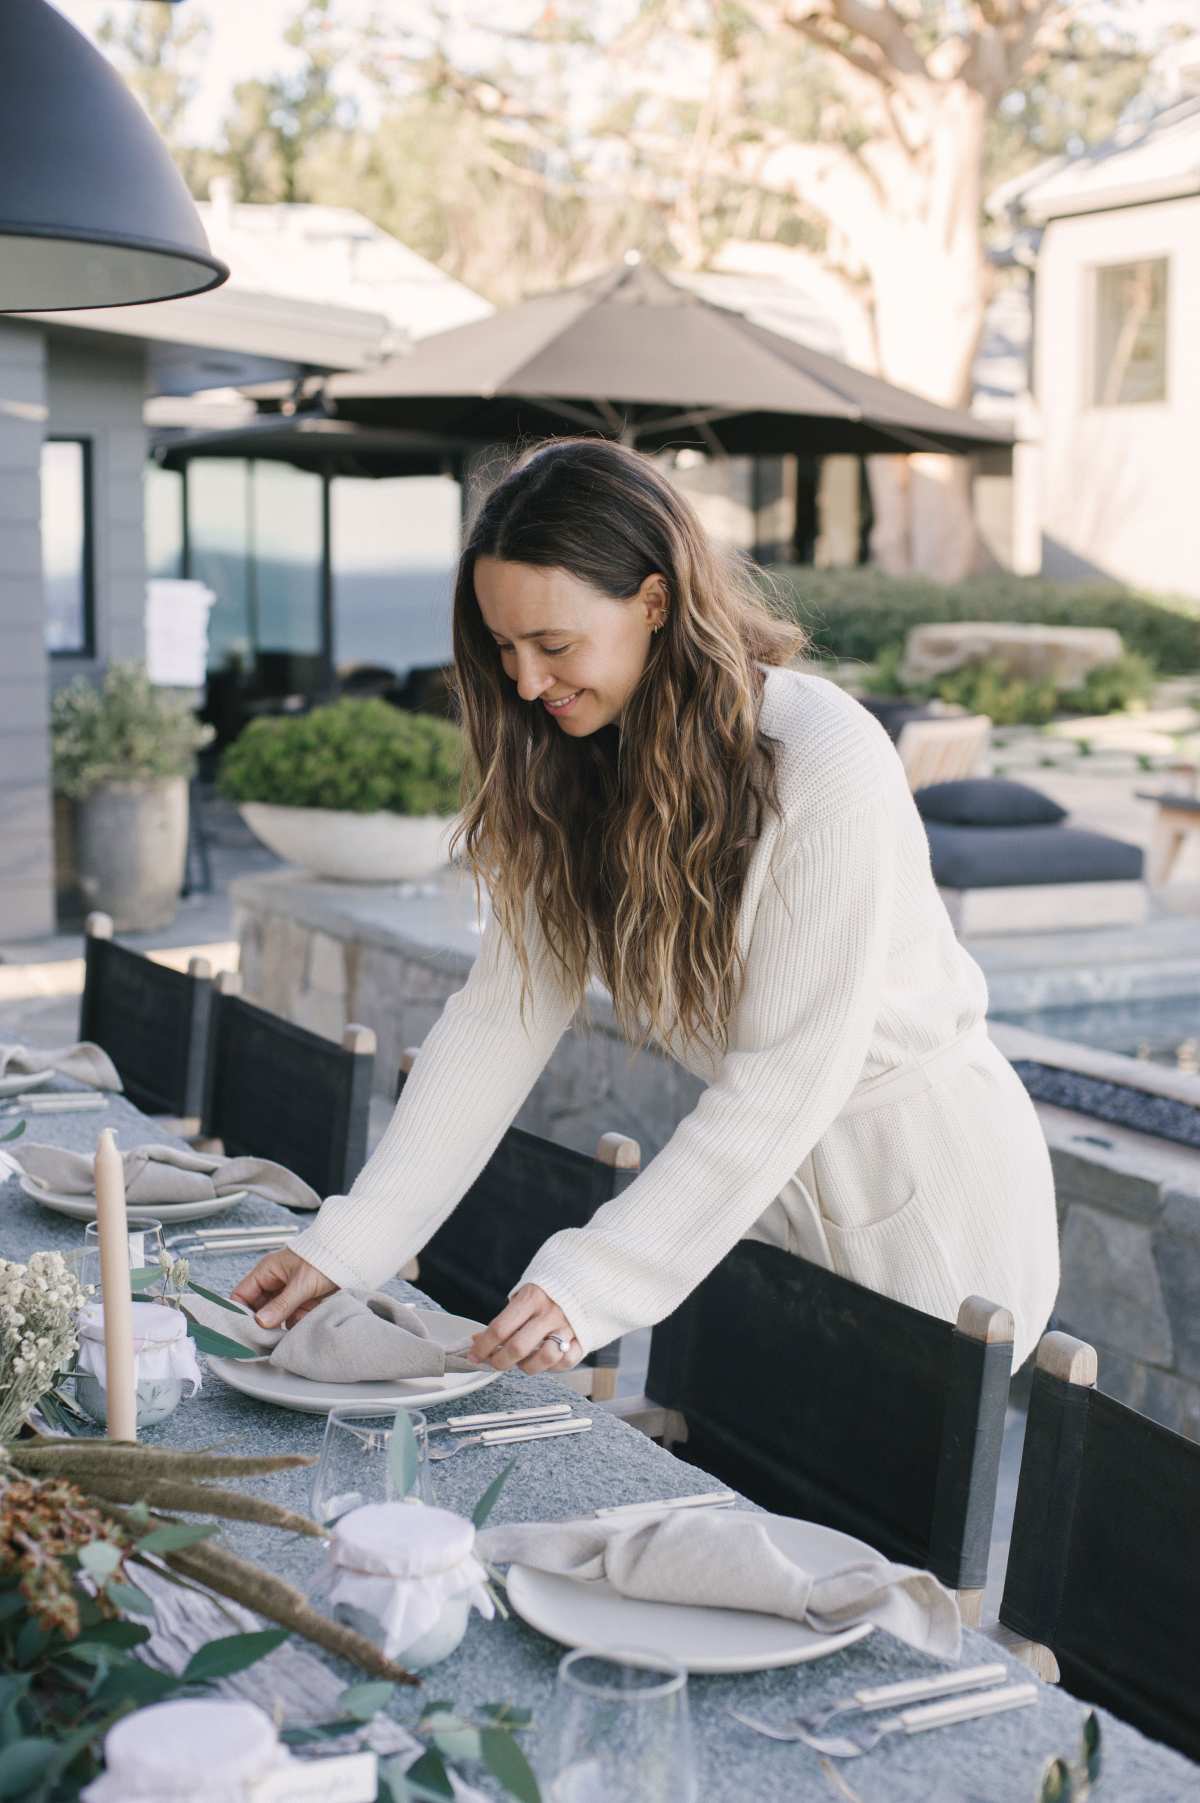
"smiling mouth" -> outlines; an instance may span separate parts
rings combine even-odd
[[[543,696],[543,705],[550,711],[556,713],[564,711],[577,700],[582,691],[577,691],[570,695],[557,701],[551,701]]]

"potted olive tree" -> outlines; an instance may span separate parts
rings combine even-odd
[[[188,817],[187,781],[194,769],[196,751],[211,738],[211,728],[201,725],[184,697],[152,686],[141,664],[113,664],[98,688],[80,677],[55,695],[52,711],[53,778],[56,793],[70,804],[76,876],[87,906],[110,914],[119,930],[148,931],[167,925],[175,914],[185,867]]]
[[[448,862],[450,837],[459,803],[464,763],[464,739],[458,728],[447,721],[396,709],[384,701],[344,699],[304,714],[261,719],[250,724],[223,756],[218,779],[221,792],[237,802],[249,828],[279,856],[318,875],[348,882],[391,882],[428,876]]]

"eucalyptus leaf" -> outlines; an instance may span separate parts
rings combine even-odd
[[[469,1723],[453,1713],[438,1713],[425,1717],[425,1725],[435,1745],[445,1758],[453,1762],[478,1760],[481,1756],[481,1733]]]
[[[480,1713],[488,1717],[497,1725],[508,1725],[515,1728],[521,1728],[529,1726],[533,1718],[532,1710],[524,1708],[518,1708],[507,1702],[498,1702],[480,1706]]]
[[[254,1359],[261,1356],[241,1343],[218,1333],[188,1317],[187,1331],[201,1351],[209,1355],[239,1359]]]
[[[517,1464],[515,1455],[509,1463],[488,1486],[479,1499],[472,1514],[472,1520],[476,1529],[481,1529],[489,1517],[509,1477]]]
[[[19,1139],[26,1131],[26,1123],[24,1118],[15,1124],[11,1129],[0,1135],[0,1143],[4,1143]]]
[[[180,1550],[212,1537],[221,1531],[218,1523],[192,1523],[172,1522],[156,1528],[141,1538],[138,1543],[138,1553],[165,1553]]]
[[[424,1802],[438,1803],[453,1799],[453,1789],[442,1755],[434,1749],[429,1749],[409,1767],[404,1775],[410,1795]]]
[[[0,1621],[24,1611],[28,1606],[25,1597],[16,1589],[0,1594]]]
[[[143,1624],[122,1620],[102,1620],[83,1632],[78,1639],[71,1643],[68,1651],[74,1654],[86,1648],[93,1647],[128,1649],[141,1645],[151,1637],[151,1631]]]
[[[106,1595],[115,1606],[127,1613],[153,1616],[155,1612],[153,1601],[146,1593],[129,1584],[121,1582],[109,1582],[106,1587]]]
[[[13,1798],[26,1797],[48,1773],[58,1754],[57,1742],[49,1739],[25,1737],[10,1742],[0,1753],[0,1798]]]
[[[1094,1782],[1099,1779],[1101,1764],[1101,1730],[1099,1718],[1094,1711],[1089,1711],[1084,1723],[1082,1734],[1083,1760],[1088,1778]]]
[[[130,1706],[139,1708],[162,1700],[179,1689],[181,1680],[174,1674],[163,1672],[137,1661],[132,1661],[113,1670],[92,1699],[98,1707],[115,1711]]]
[[[123,1555],[120,1548],[106,1540],[97,1540],[85,1544],[77,1553],[79,1563],[89,1575],[101,1582],[110,1576],[120,1567]]]
[[[498,1727],[482,1730],[481,1738],[484,1763],[509,1794],[519,1799],[521,1803],[541,1803],[541,1793],[536,1779],[521,1748],[509,1732]]]
[[[402,1408],[397,1411],[389,1439],[388,1462],[388,1474],[394,1498],[400,1501],[408,1496],[416,1483],[419,1465],[419,1451],[408,1411]]]
[[[394,1695],[396,1686],[389,1681],[374,1681],[352,1685],[342,1692],[338,1699],[338,1707],[344,1714],[359,1722],[366,1722],[386,1707]]]
[[[188,1289],[207,1300],[232,1312],[239,1315],[242,1311],[232,1301],[201,1285],[193,1279],[189,1279]]]
[[[189,1683],[209,1681],[247,1668],[287,1641],[289,1634],[284,1628],[248,1632],[220,1638],[199,1649],[189,1661],[182,1675],[182,1680]]]
[[[164,1273],[159,1267],[144,1267],[131,1270],[131,1289],[135,1294],[146,1291],[163,1280]]]
[[[1038,1803],[1069,1803],[1073,1795],[1073,1786],[1070,1769],[1066,1761],[1060,1757],[1049,1761],[1042,1775],[1040,1789],[1038,1793]]]

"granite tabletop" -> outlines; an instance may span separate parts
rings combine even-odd
[[[855,1689],[913,1676],[937,1665],[878,1629],[863,1641],[817,1662],[757,1674],[691,1677],[688,1689],[703,1803],[829,1803],[834,1796],[866,1803],[1035,1803],[1039,1775],[1049,1755],[1075,1755],[1085,1707],[1058,1687],[1043,1685],[1037,1707],[907,1738],[892,1736],[869,1755],[824,1772],[817,1755],[802,1746],[771,1743],[730,1719],[732,1706],[769,1716],[842,1698]],[[492,1517],[496,1521],[566,1519],[605,1505],[708,1491],[717,1483],[593,1404],[571,1395],[575,1411],[593,1416],[593,1431],[558,1441],[469,1450],[433,1470],[437,1502],[466,1514],[515,1451],[518,1461]],[[397,1694],[396,1716],[415,1724],[423,1696],[451,1699],[460,1709],[503,1699],[536,1712],[527,1751],[551,1699],[562,1648],[514,1617],[488,1623],[474,1615],[460,1649],[428,1674],[422,1691]],[[273,1408],[240,1395],[209,1373],[201,1393],[144,1438],[167,1446],[215,1447],[247,1453],[319,1450],[324,1418]],[[1094,1803],[1165,1803],[1200,1798],[1200,1768],[1102,1711],[1104,1765]],[[11,1178],[0,1182],[0,1255],[21,1261],[38,1249],[67,1250],[81,1243],[84,1226],[36,1205]],[[101,1125],[113,1125],[122,1148],[163,1140],[162,1130],[120,1097],[102,1113],[47,1115],[28,1121],[30,1139],[91,1150]],[[320,1543],[293,1541],[263,1527],[228,1525],[228,1542],[310,1590],[323,1565]],[[554,1379],[509,1374],[478,1394],[478,1407],[505,1408],[564,1398]],[[206,1285],[226,1292],[254,1259],[244,1253],[196,1258],[193,1274]],[[263,1492],[307,1513],[309,1474],[301,1470],[258,1481]],[[1017,1681],[1031,1674],[976,1631],[963,1636],[963,1664],[1005,1659]],[[267,1223],[293,1218],[276,1206],[248,1197],[216,1224]],[[433,1421],[453,1411],[447,1403],[426,1411]]]

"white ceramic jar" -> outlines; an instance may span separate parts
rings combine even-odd
[[[475,1530],[471,1522],[451,1512],[418,1502],[370,1504],[343,1515],[330,1533],[329,1570],[323,1589],[324,1602],[334,1618],[370,1638],[390,1659],[401,1659],[409,1669],[422,1670],[449,1656],[462,1640],[472,1605],[488,1620],[495,1612],[484,1569],[474,1552]]]
[[[81,1793],[81,1803],[191,1803],[249,1803],[261,1780],[291,1763],[291,1756],[279,1741],[273,1723],[264,1711],[247,1701],[184,1698],[147,1706],[117,1723],[104,1738],[105,1772]]]
[[[137,1427],[141,1429],[158,1424],[175,1411],[187,1384],[191,1396],[201,1388],[201,1374],[193,1342],[187,1332],[187,1319],[180,1310],[156,1303],[135,1300],[132,1304],[135,1368]],[[89,1302],[81,1311],[79,1321],[79,1348],[76,1361],[75,1392],[79,1407],[94,1421],[105,1427],[107,1416],[103,1304]]]

